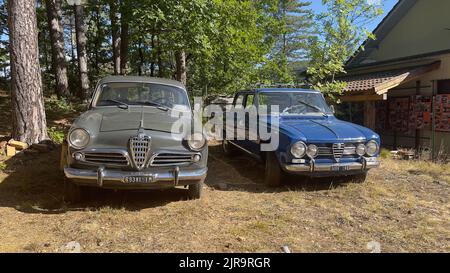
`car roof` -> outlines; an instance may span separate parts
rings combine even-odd
[[[99,84],[109,83],[116,82],[128,82],[149,83],[153,83],[157,84],[170,85],[178,87],[185,89],[185,87],[181,82],[174,80],[169,79],[152,77],[138,76],[106,76],[99,81]]]
[[[317,93],[321,93],[320,91],[316,90],[309,89],[295,88],[259,88],[254,91],[259,92],[300,92]]]

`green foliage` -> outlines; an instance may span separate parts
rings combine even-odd
[[[311,3],[298,0],[279,0],[270,2],[273,7],[269,13],[268,23],[265,30],[265,35],[271,40],[273,40],[273,46],[267,59],[261,67],[259,72],[260,82],[267,83],[294,83],[296,76],[294,71],[304,68],[305,61],[307,58],[308,39],[313,35],[313,14],[309,7]]]
[[[381,150],[380,154],[381,158],[386,159],[393,157],[391,156],[391,152],[389,150],[385,149],[381,149]]]
[[[308,68],[308,73],[312,84],[317,88],[325,93],[332,99],[344,90],[345,84],[335,80],[336,76],[345,72],[345,63],[358,48],[365,39],[376,39],[365,26],[371,21],[383,13],[380,5],[370,4],[365,0],[322,0],[323,4],[327,7],[326,11],[316,16],[318,22],[317,31],[319,35],[309,40],[310,56],[310,62]]]
[[[65,131],[59,129],[55,127],[50,127],[47,129],[50,138],[54,143],[59,144],[63,143],[65,136]]]
[[[65,99],[58,99],[55,97],[51,97],[45,101],[45,105],[46,111],[57,113],[65,113],[74,112],[75,110],[73,104],[72,104]]]
[[[0,162],[0,169],[1,171],[6,170],[7,166],[7,164],[3,162]]]

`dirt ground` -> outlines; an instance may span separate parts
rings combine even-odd
[[[263,185],[264,170],[261,164],[244,155],[228,158],[222,153],[219,145],[212,143],[210,147],[209,170],[204,198],[196,201],[187,201],[184,189],[141,192],[121,192],[105,191],[97,192],[90,201],[74,206],[66,206],[62,201],[62,174],[57,170],[59,151],[35,155],[19,155],[2,163],[0,173],[0,252],[68,252],[67,243],[74,241],[79,243],[81,252],[281,252],[282,246],[288,246],[292,252],[371,252],[370,246],[380,244],[382,252],[450,252],[450,166],[418,162],[396,161],[385,158],[380,169],[371,171],[367,184],[348,183],[331,179],[305,180],[289,176],[284,187],[274,190]]]

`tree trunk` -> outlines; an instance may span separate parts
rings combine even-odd
[[[120,43],[121,45],[120,29],[118,25],[117,3],[117,0],[111,0],[110,3],[110,20],[111,22],[112,40],[113,58],[114,74],[117,75],[119,74],[121,69],[120,60]]]
[[[186,86],[187,80],[186,61],[186,54],[184,50],[179,50],[181,51],[177,51],[175,55],[176,61],[176,80],[181,82],[182,84]]]
[[[155,59],[154,61],[155,53],[155,36],[153,33],[151,36],[151,47],[152,57],[150,67],[150,76],[153,77],[155,76]]]
[[[157,52],[158,70],[158,76],[161,78],[163,78],[165,73],[164,68],[164,66],[162,58],[162,49],[161,42],[159,36],[157,36]]]
[[[87,63],[86,40],[86,26],[84,22],[84,9],[82,5],[74,5],[75,15],[75,25],[76,33],[77,51],[80,81],[81,85],[81,92],[78,96],[82,99],[87,99],[89,96],[89,83]]]
[[[8,14],[11,67],[11,83],[12,91],[11,95],[12,105],[12,137],[17,140],[30,144],[39,142],[48,138],[46,123],[39,58],[37,24],[36,17],[35,4],[35,0],[15,0],[13,1],[8,1]]]
[[[142,76],[142,69],[144,65],[144,59],[143,48],[143,43],[142,38],[140,38],[138,47],[139,47],[138,51],[139,57],[140,63],[139,61],[138,74],[140,76]]]
[[[69,97],[67,72],[66,65],[64,47],[64,43],[63,28],[61,22],[61,0],[45,0],[46,4],[48,23],[50,31],[50,36],[52,56],[52,67],[55,75],[56,87],[56,93],[58,98],[65,97]]]
[[[128,16],[122,9],[121,16],[121,29],[120,33],[121,37],[120,42],[120,74],[125,76],[128,72],[128,58],[129,36],[129,29]]]

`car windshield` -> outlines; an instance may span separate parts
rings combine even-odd
[[[281,115],[317,115],[332,114],[332,112],[321,93],[305,92],[260,92],[258,99],[259,106],[266,106],[269,113],[272,111],[277,112]],[[278,111],[275,111],[274,106],[278,106]]]
[[[160,107],[189,109],[188,99],[186,93],[183,89],[176,87],[167,85],[151,83],[129,83],[106,83],[102,85],[96,104],[96,106],[124,106],[139,105]]]

